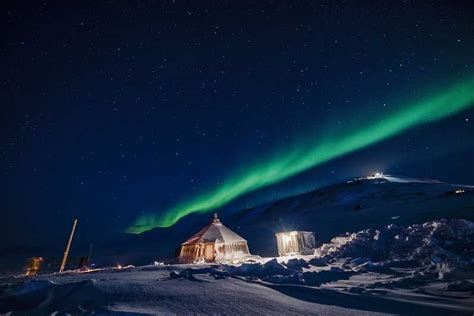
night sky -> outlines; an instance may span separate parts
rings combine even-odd
[[[347,3],[338,5],[315,2],[279,3],[203,3],[196,4],[113,1],[109,2],[83,1],[79,4],[10,1],[2,4],[1,77],[0,189],[1,195],[0,246],[63,243],[73,217],[78,217],[82,239],[91,240],[123,232],[136,223],[137,218],[153,218],[152,223],[173,224],[169,216],[206,206],[236,210],[379,171],[415,177],[429,177],[452,183],[474,184],[474,112],[472,92],[474,88],[474,7],[471,2],[452,1],[448,3],[382,2],[366,5]],[[348,137],[364,135],[358,146],[350,147]],[[394,131],[385,135],[379,126],[392,123]],[[327,154],[328,158],[316,163],[315,159]]]

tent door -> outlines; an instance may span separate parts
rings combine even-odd
[[[205,256],[205,261],[214,261],[215,258],[214,253],[214,244],[206,244],[205,247],[204,258]]]

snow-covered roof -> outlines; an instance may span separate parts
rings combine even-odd
[[[225,243],[242,242],[246,242],[246,240],[222,224],[215,214],[213,221],[191,237],[182,244],[184,245],[207,242]]]

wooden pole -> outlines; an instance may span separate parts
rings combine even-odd
[[[72,230],[70,236],[65,250],[64,255],[59,272],[60,273],[62,273],[64,270],[66,263],[68,255],[72,241],[77,223],[78,220],[74,218]]]
[[[92,252],[93,244],[91,241],[90,245],[89,252],[87,259],[87,267],[91,267],[91,256]]]
[[[93,243],[90,243],[90,244],[89,252],[88,257],[89,262],[91,260],[91,256],[93,245]]]

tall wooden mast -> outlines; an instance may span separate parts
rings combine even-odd
[[[64,255],[59,272],[60,273],[62,273],[64,270],[66,263],[68,255],[72,241],[77,223],[78,220],[74,218],[72,230],[65,250]]]

